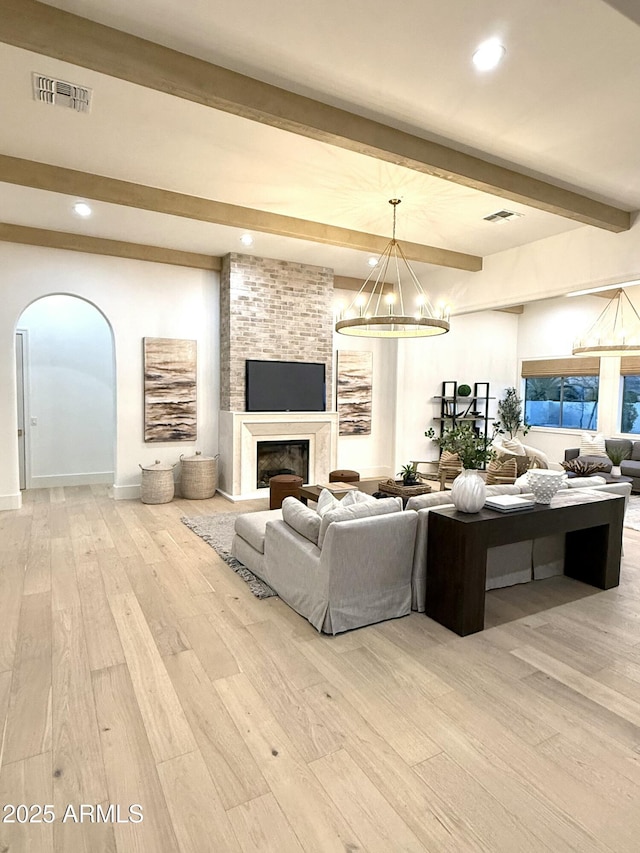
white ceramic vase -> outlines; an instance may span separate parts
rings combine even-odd
[[[566,472],[549,469],[530,469],[527,473],[527,482],[534,496],[535,502],[541,504],[550,504],[551,500],[558,490],[562,485],[563,480],[566,476]]]
[[[455,479],[452,486],[451,495],[452,501],[458,511],[469,513],[476,513],[483,507],[486,499],[486,486],[485,482],[476,469],[464,469]]]
[[[620,466],[613,465],[611,469],[611,476],[616,478],[621,476],[621,470]]]

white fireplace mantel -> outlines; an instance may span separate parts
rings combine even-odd
[[[227,497],[234,501],[268,496],[266,489],[256,489],[257,463],[257,445],[259,441],[270,440],[309,439],[309,483],[328,482],[329,472],[336,467],[338,430],[338,412],[290,412],[256,413],[219,411],[219,490]]]

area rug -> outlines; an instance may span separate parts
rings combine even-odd
[[[625,513],[624,524],[625,527],[640,531],[640,495],[631,495],[629,498],[628,505]]]
[[[231,554],[231,545],[234,533],[234,525],[239,513],[222,513],[209,516],[182,517],[181,521],[215,550],[227,565],[247,583],[253,595],[261,599],[276,596],[276,592],[254,574]]]

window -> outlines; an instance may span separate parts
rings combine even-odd
[[[533,376],[525,379],[525,414],[527,422],[533,426],[556,427],[589,430],[595,429],[597,425],[597,416],[599,376]]]
[[[622,393],[621,418],[620,429],[622,433],[640,434],[640,357],[621,357]]]

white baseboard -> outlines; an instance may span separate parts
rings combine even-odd
[[[110,491],[111,495],[114,500],[130,500],[139,499],[141,494],[141,484],[136,484],[134,485],[127,485],[121,486],[117,485],[113,485]]]
[[[22,496],[21,492],[10,495],[0,495],[0,511],[15,510],[22,508]]]
[[[29,489],[78,486],[82,485],[113,484],[114,472],[92,472],[90,473],[85,473],[62,475],[55,475],[33,476],[30,478]]]
[[[240,495],[232,495],[218,488],[216,493],[221,495],[228,500],[234,503],[249,500],[254,500],[264,498],[269,499],[270,492],[268,488],[264,489],[261,489],[254,492]]]

